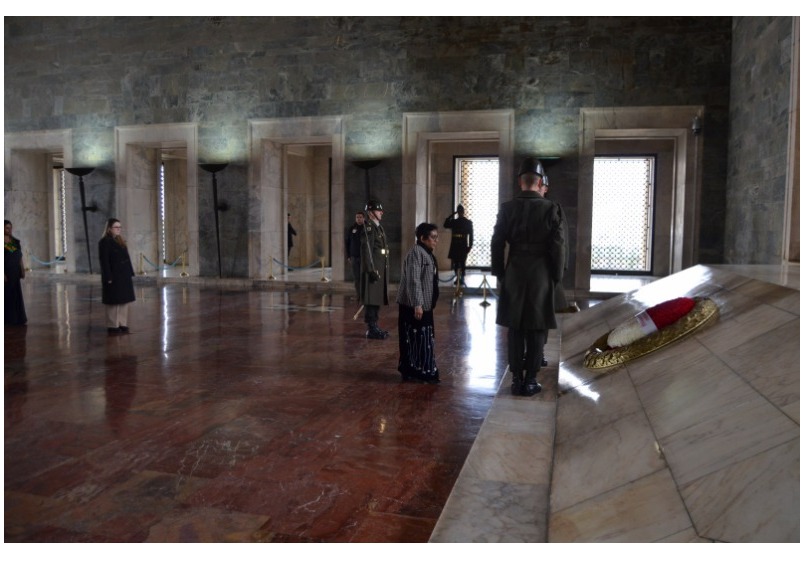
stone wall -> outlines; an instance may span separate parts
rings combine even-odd
[[[531,154],[561,157],[549,171],[552,181],[564,189],[561,198],[574,228],[578,180],[579,108],[586,107],[705,105],[707,118],[704,149],[703,210],[700,239],[701,261],[722,261],[726,188],[728,111],[732,26],[730,17],[182,17],[5,17],[5,132],[71,129],[73,162],[113,170],[115,126],[195,122],[198,126],[199,162],[227,161],[231,164],[219,181],[230,208],[222,218],[224,275],[248,275],[249,194],[248,189],[248,120],[283,117],[346,116],[346,161],[379,158],[383,163],[370,171],[372,190],[390,209],[384,220],[396,249],[402,249],[400,219],[393,208],[400,203],[402,115],[407,112],[468,111],[511,108],[515,110],[515,157]],[[218,272],[208,175],[199,175],[199,261],[203,274]],[[349,221],[364,199],[364,171],[349,165],[345,171],[344,217]],[[101,190],[89,184],[90,201],[108,198],[91,194]],[[742,39],[747,23],[737,23],[735,31]],[[785,28],[784,21],[770,20],[771,28]]]
[[[790,97],[792,17],[735,17],[733,24],[733,44],[730,113],[729,120],[731,130],[728,149],[728,179],[724,259],[727,263],[744,264],[780,264],[783,257],[788,148]]]

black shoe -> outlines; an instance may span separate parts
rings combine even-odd
[[[434,378],[423,379],[423,382],[429,384],[438,384],[442,381],[437,377],[432,377]]]
[[[384,340],[388,335],[387,331],[383,331],[377,327],[372,327],[367,330],[366,335],[366,339]]]
[[[111,327],[107,329],[108,335],[116,335],[121,334],[122,330],[121,332],[120,328]]]
[[[539,393],[542,389],[542,387],[534,378],[528,380],[523,387],[521,395],[529,397]]]
[[[119,328],[119,332],[125,334],[129,333],[130,331],[128,326],[120,326]]]
[[[511,394],[515,396],[519,396],[524,395],[524,381],[521,375],[515,375],[512,381],[511,390]]]

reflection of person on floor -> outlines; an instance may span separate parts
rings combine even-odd
[[[126,243],[121,234],[122,230],[121,222],[115,218],[109,218],[106,224],[103,238],[99,241],[99,254],[101,267],[102,289],[102,302],[106,307],[106,314],[107,330],[110,335],[129,332],[128,321],[129,304],[135,301],[133,282],[134,273]]]
[[[554,296],[555,283],[562,280],[565,261],[565,223],[558,205],[543,197],[546,187],[543,182],[544,171],[541,163],[534,158],[527,158],[522,162],[518,177],[521,191],[511,200],[500,206],[491,242],[492,262],[492,274],[499,278],[501,289],[496,322],[508,328],[508,362],[513,378],[512,391],[514,395],[532,396],[542,390],[536,379],[542,361],[546,330],[556,327]],[[506,244],[508,248],[507,264],[505,258]]]
[[[21,280],[25,278],[25,269],[21,244],[20,240],[13,236],[13,224],[8,220],[4,220],[4,321],[5,325],[19,326],[27,324],[27,319],[22,291]]]
[[[459,204],[455,212],[448,216],[444,222],[444,228],[451,230],[452,234],[448,257],[452,262],[452,268],[455,273],[455,282],[465,286],[465,273],[467,256],[473,245],[473,223],[465,217],[465,210],[463,206]]]
[[[370,339],[385,339],[389,335],[388,331],[382,330],[378,325],[380,305],[388,305],[387,279],[389,262],[388,249],[386,236],[380,222],[384,213],[382,203],[378,200],[369,200],[365,207],[367,217],[361,239],[361,269],[360,296],[364,309],[364,320],[368,328],[365,336]]]
[[[397,301],[399,305],[399,359],[398,368],[403,380],[418,380],[433,384],[440,382],[439,375],[435,360],[433,311],[438,298],[438,270],[437,261],[433,253],[438,241],[437,225],[422,222],[416,229],[416,243],[409,251],[404,261],[398,290]]]
[[[346,231],[345,248],[347,260],[351,266],[355,285],[356,295],[359,300],[360,290],[360,276],[361,272],[360,265],[360,255],[361,237],[363,232],[365,215],[363,211],[359,211],[355,213],[355,223]]]

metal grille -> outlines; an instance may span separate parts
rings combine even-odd
[[[456,158],[456,202],[464,206],[466,217],[473,222],[474,236],[473,246],[467,258],[467,267],[489,267],[491,263],[491,251],[490,244],[498,208],[499,196],[499,158]]]
[[[591,270],[599,272],[651,272],[651,263],[654,171],[655,157],[637,157],[609,158],[595,158],[594,167]]]

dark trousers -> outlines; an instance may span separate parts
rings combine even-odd
[[[523,370],[526,378],[534,378],[541,367],[547,332],[543,330],[522,331],[508,328],[508,357],[510,370],[516,376],[520,376]]]
[[[378,321],[379,317],[379,306],[375,305],[364,305],[364,320],[366,324],[370,327],[376,325]]]

